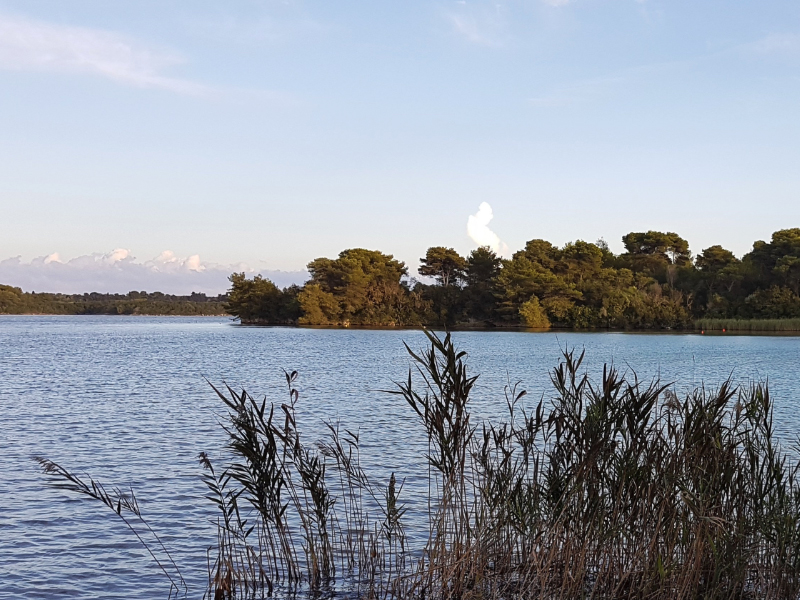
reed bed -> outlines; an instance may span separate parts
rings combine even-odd
[[[450,337],[428,333],[429,346],[420,352],[409,351],[414,368],[391,392],[405,402],[427,436],[428,490],[428,539],[412,548],[406,536],[401,474],[392,474],[386,483],[373,481],[361,467],[359,435],[329,421],[325,440],[308,443],[297,428],[296,372],[286,373],[287,401],[274,405],[228,387],[215,390],[227,410],[221,422],[228,436],[228,462],[218,469],[205,454],[200,456],[210,500],[219,508],[218,543],[210,552],[208,597],[218,600],[272,597],[404,598],[424,600],[511,599],[800,599],[800,465],[778,444],[773,427],[773,406],[766,385],[700,387],[680,399],[670,387],[606,367],[596,383],[582,370],[583,353],[565,351],[561,363],[552,371],[553,397],[526,405],[526,392],[506,387],[506,417],[498,422],[474,422],[469,399],[476,379],[468,372],[465,352],[457,350]]]
[[[694,327],[696,330],[707,331],[753,332],[800,332],[800,318],[788,318],[786,319],[700,319],[695,321]]]

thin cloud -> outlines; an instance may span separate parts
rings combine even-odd
[[[746,45],[743,48],[751,53],[759,55],[793,55],[800,54],[800,35],[791,33],[771,33],[761,39]]]
[[[126,249],[119,248],[107,253],[96,253],[75,257],[65,262],[57,252],[24,262],[19,256],[0,261],[0,283],[19,287],[26,291],[73,293],[95,292],[108,293],[126,293],[133,290],[156,291],[172,294],[187,295],[193,291],[213,295],[224,293],[229,287],[228,276],[234,272],[244,272],[251,276],[258,273],[270,279],[280,287],[303,283],[308,277],[307,271],[259,271],[243,263],[225,265],[203,261],[197,254],[182,258],[167,249],[152,260],[140,262]]]
[[[455,10],[445,12],[444,16],[451,26],[453,31],[459,36],[472,44],[490,47],[498,47],[504,45],[507,36],[506,31],[506,21],[502,13],[500,5],[496,5],[492,11],[485,8],[474,8],[458,1],[459,8]]]
[[[493,211],[491,207],[486,201],[480,204],[477,214],[469,215],[467,225],[467,235],[480,247],[488,247],[497,253],[503,255],[508,254],[508,246],[500,240],[499,236],[493,231],[488,226],[493,218]]]
[[[200,95],[210,90],[205,85],[164,74],[167,69],[186,62],[185,58],[175,53],[150,47],[132,38],[116,32],[82,27],[69,26],[0,15],[0,70],[34,71],[88,74],[104,77],[123,85],[141,88],[161,89],[182,94]]]

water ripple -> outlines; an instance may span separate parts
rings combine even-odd
[[[399,398],[381,392],[406,375],[409,364],[402,342],[421,348],[425,339],[419,331],[367,331],[237,327],[227,319],[116,317],[0,317],[0,447],[5,475],[0,481],[0,576],[2,597],[47,599],[70,598],[166,598],[169,584],[119,518],[99,505],[51,487],[29,456],[41,455],[111,485],[134,488],[145,516],[172,552],[189,584],[189,597],[201,598],[206,582],[206,550],[214,541],[213,513],[205,495],[196,458],[200,450],[219,457],[224,443],[216,421],[222,408],[203,378],[217,384],[225,382],[280,402],[286,398],[282,368],[299,370],[301,426],[306,440],[323,436],[322,420],[333,419],[362,433],[365,466],[372,475],[384,479],[393,471],[406,478],[405,494],[411,516],[424,508],[424,446],[416,420]],[[704,381],[714,386],[732,374],[737,381],[769,378],[776,405],[778,432],[793,439],[800,423],[799,385],[793,376],[800,361],[800,337],[770,337],[572,333],[546,334],[463,332],[454,337],[470,353],[469,364],[481,376],[476,387],[474,409],[478,416],[502,416],[504,384],[520,379],[533,400],[549,394],[548,373],[564,345],[587,349],[587,367],[596,373],[605,361],[633,369],[646,378],[656,374],[684,389]]]

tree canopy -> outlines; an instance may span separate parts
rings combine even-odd
[[[248,300],[255,312],[238,311],[244,321],[258,321],[258,314],[276,322],[286,322],[288,314],[277,309],[286,293],[296,300],[297,324],[345,326],[352,325],[393,326],[421,325],[598,328],[677,328],[689,326],[695,318],[791,318],[800,316],[800,228],[776,231],[769,242],[755,241],[752,251],[740,258],[718,244],[707,247],[693,257],[688,242],[675,232],[632,232],[622,237],[625,252],[615,256],[602,239],[594,243],[578,240],[558,247],[543,239],[533,239],[507,260],[486,247],[476,248],[467,257],[446,246],[431,246],[420,261],[419,274],[432,279],[414,282],[403,263],[377,250],[347,249],[334,259],[318,258],[308,264],[311,280],[300,290],[279,290],[260,281],[232,278],[231,304],[257,292],[263,300]]]
[[[357,248],[345,250],[336,259],[318,258],[308,264],[311,279],[299,294],[298,299],[302,313],[298,320],[300,324],[313,325],[337,325],[341,326],[358,325],[393,326],[423,323],[417,311],[420,302],[404,280],[407,270],[405,264],[382,252]]]
[[[63,294],[24,292],[21,288],[0,284],[0,314],[97,314],[114,315],[118,314],[131,315],[225,315],[227,296],[223,295],[211,297],[201,293],[194,293],[188,296],[180,296],[165,294],[160,292],[132,291],[127,294],[88,293],[84,294]]]

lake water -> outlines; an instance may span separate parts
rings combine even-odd
[[[109,510],[92,501],[51,487],[30,456],[41,455],[114,486],[135,489],[144,516],[169,548],[187,580],[190,598],[201,598],[206,582],[206,549],[214,543],[213,510],[205,495],[196,456],[202,450],[217,458],[224,443],[217,421],[222,406],[206,382],[230,384],[278,402],[287,398],[282,368],[299,370],[300,410],[305,440],[322,437],[324,419],[339,419],[344,427],[361,431],[365,465],[379,479],[394,471],[407,479],[406,500],[413,510],[424,462],[419,425],[402,399],[382,392],[407,375],[409,363],[403,342],[418,350],[426,342],[420,331],[321,330],[285,328],[244,328],[222,318],[0,316],[0,546],[0,598],[167,598],[168,584],[132,535]],[[520,379],[532,402],[550,394],[549,370],[557,364],[562,346],[585,348],[587,369],[598,376],[605,361],[633,370],[647,380],[658,373],[663,381],[674,381],[678,391],[703,382],[712,387],[731,375],[738,381],[768,379],[776,407],[776,426],[783,439],[792,440],[800,430],[800,337],[770,336],[593,333],[455,332],[454,339],[468,354],[471,371],[481,374],[474,396],[474,413],[503,418],[503,385]]]

